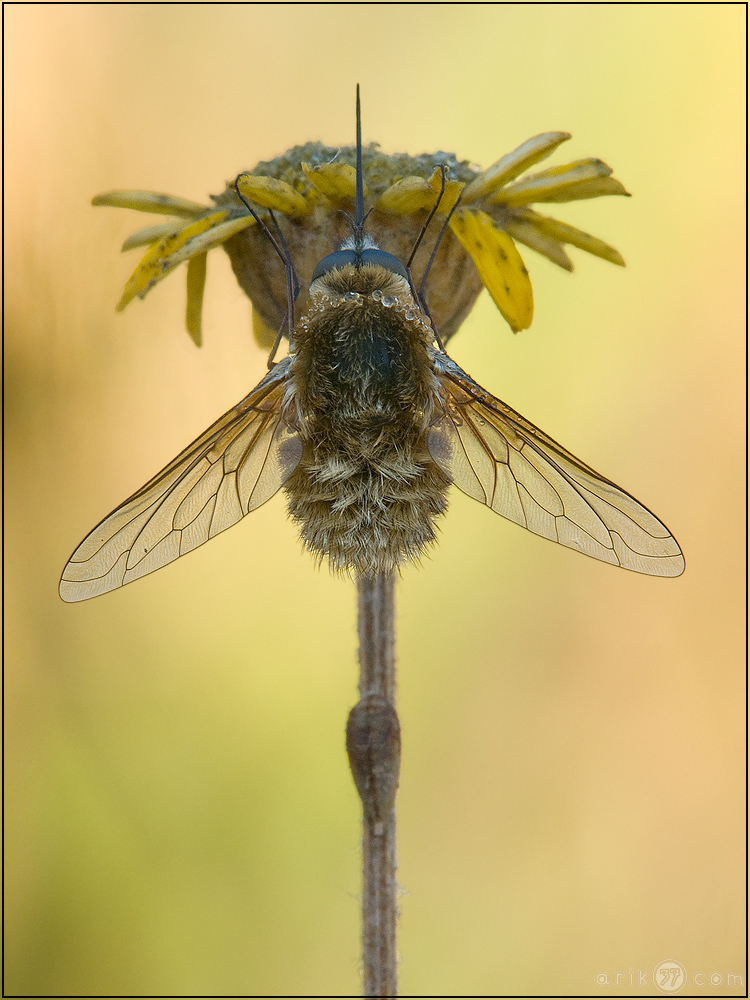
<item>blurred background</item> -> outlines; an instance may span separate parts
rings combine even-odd
[[[401,991],[406,995],[654,995],[637,974],[673,959],[704,979],[682,995],[742,995],[726,976],[743,971],[744,189],[744,5],[502,4],[18,4],[6,6],[6,370],[7,992],[16,995],[354,996],[359,993],[359,805],[344,755],[344,724],[357,693],[354,585],[315,568],[286,519],[282,495],[184,560],[97,601],[65,606],[56,594],[59,575],[71,551],[91,528],[260,380],[267,361],[250,336],[250,310],[221,251],[209,256],[202,350],[184,334],[184,269],[118,316],[113,308],[139,254],[118,254],[123,237],[159,218],[89,205],[93,194],[120,187],[163,191],[202,202],[237,173],[305,141],[354,142],[354,83],[362,85],[364,138],[389,152],[450,150],[485,167],[532,135],[554,129],[574,134],[550,163],[601,156],[634,195],[554,206],[550,213],[616,245],[629,264],[625,271],[573,249],[574,275],[521,248],[535,288],[533,328],[513,337],[485,294],[451,345],[452,356],[476,379],[656,512],[679,538],[688,562],[683,578],[665,581],[619,571],[533,536],[456,492],[437,546],[419,569],[407,568],[398,587],[399,695],[404,751],[399,817]]]

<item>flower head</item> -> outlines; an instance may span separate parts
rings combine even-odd
[[[456,331],[485,286],[514,333],[531,325],[533,313],[532,283],[515,242],[524,244],[567,270],[574,269],[564,245],[578,247],[613,263],[625,265],[619,253],[605,242],[531,208],[532,203],[569,201],[628,192],[600,159],[585,159],[533,173],[526,172],[571,137],[569,133],[555,132],[536,135],[483,171],[442,151],[415,157],[383,154],[374,143],[363,150],[363,168],[369,205],[368,230],[380,246],[407,261],[424,224],[442,192],[437,209],[411,266],[418,285],[447,219],[450,227],[437,247],[426,288],[427,303],[444,342]],[[197,345],[201,344],[201,314],[208,251],[223,244],[240,284],[254,304],[254,332],[260,344],[271,345],[288,309],[285,271],[270,242],[230,184],[208,206],[151,191],[115,191],[95,197],[92,204],[129,208],[171,216],[170,221],[140,230],[125,241],[123,251],[146,245],[148,249],[127,283],[117,309],[122,310],[134,297],[141,297],[182,262],[187,262],[187,330]],[[310,277],[316,264],[349,236],[355,186],[355,146],[337,149],[308,142],[240,177],[239,189],[261,218],[273,216],[288,248],[302,287],[296,308],[304,311]]]

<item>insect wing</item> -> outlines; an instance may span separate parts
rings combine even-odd
[[[281,417],[280,408],[289,362],[280,362],[248,396],[216,422],[156,476],[109,515],[79,545],[63,571],[59,591],[66,603],[85,600],[113,590],[164,566],[229,527],[272,497],[296,469],[304,446],[292,427]]]
[[[684,561],[679,546],[667,528],[651,512],[623,490],[594,471],[505,404],[482,389],[453,362],[445,358],[436,366],[444,389],[445,414],[431,429],[427,443],[432,457],[462,491],[537,534],[614,565],[654,576],[675,577],[684,571]]]

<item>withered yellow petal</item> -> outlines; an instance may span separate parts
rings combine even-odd
[[[573,264],[564,249],[562,242],[551,238],[541,232],[531,223],[525,219],[512,218],[504,223],[509,234],[513,238],[546,257],[561,267],[569,271],[573,271]]]
[[[143,298],[152,287],[177,265],[171,259],[175,252],[191,241],[196,236],[216,226],[225,219],[228,213],[224,210],[213,214],[187,226],[175,234],[163,238],[148,250],[126,284],[122,297],[116,308],[119,312],[136,296]]]
[[[612,173],[612,169],[608,165],[598,158],[586,158],[564,164],[555,165],[536,172],[518,183],[522,183],[528,180],[535,179],[559,177],[565,175],[572,170],[580,168],[589,168],[592,172],[592,176],[608,176]]]
[[[240,177],[238,181],[238,188],[243,195],[263,207],[275,210],[292,217],[298,217],[309,213],[310,207],[306,199],[287,182],[271,177],[246,174]]]
[[[180,263],[198,253],[210,251],[225,242],[232,236],[255,223],[255,219],[249,215],[245,215],[220,223],[205,231],[197,233],[186,243],[174,251],[169,258],[169,266],[176,266]]]
[[[303,161],[302,169],[311,183],[318,192],[333,201],[338,201],[344,199],[354,199],[356,192],[356,172],[354,166],[341,162],[333,162],[313,167]],[[368,192],[366,186],[363,193],[367,196]]]
[[[252,313],[252,326],[253,336],[257,344],[261,347],[270,351],[276,340],[277,335],[277,331],[272,330],[265,322],[253,306]]]
[[[187,273],[186,330],[198,348],[202,346],[202,309],[206,276],[207,252],[194,255],[188,262]]]
[[[181,198],[155,192],[131,190],[105,192],[92,199],[92,206],[104,205],[114,207],[128,208],[140,211],[184,217],[193,217],[206,211],[206,206]]]
[[[184,224],[174,221],[164,223],[144,228],[129,236],[123,243],[120,251],[123,252],[142,246],[148,245],[166,236],[175,234],[181,229]]]
[[[608,176],[613,171],[603,161],[596,159],[587,159],[563,165],[533,174],[507,186],[498,192],[489,199],[491,203],[514,205],[522,205],[537,201],[556,200],[567,200],[570,193],[577,185]]]
[[[464,201],[470,201],[488,194],[514,179],[530,167],[548,156],[563,142],[571,138],[571,134],[566,132],[549,132],[532,137],[484,171],[468,184],[464,193]]]
[[[181,262],[197,254],[211,249],[254,222],[252,216],[244,216],[226,221],[227,211],[223,210],[190,224],[176,234],[166,237],[151,246],[126,284],[123,294],[116,308],[120,312],[136,296],[143,298],[153,286],[165,277]]]
[[[437,211],[441,214],[448,215],[466,186],[463,182],[455,180],[446,179],[441,200]],[[440,194],[442,183],[442,171],[437,167],[429,179],[429,184],[436,196]]]
[[[495,226],[491,218],[484,212],[459,208],[451,218],[450,227],[474,262],[482,281],[502,314],[515,333],[531,325],[533,315],[533,295],[527,269],[510,236]]]
[[[403,215],[410,214],[419,210],[432,207],[436,200],[434,190],[427,179],[417,176],[407,176],[397,181],[387,189],[375,204],[375,209],[384,213],[395,215]]]
[[[617,250],[603,241],[561,221],[532,212],[528,212],[525,220],[542,235],[556,241],[569,244],[621,266],[625,266],[625,261]]]
[[[604,176],[588,181],[584,181],[544,198],[544,202],[554,202],[559,203],[611,195],[619,195],[630,197],[629,193],[621,182],[610,176]]]

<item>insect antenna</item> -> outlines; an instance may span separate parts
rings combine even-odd
[[[362,156],[361,125],[360,92],[360,87],[357,83],[356,92],[356,172],[355,231],[357,238],[361,240],[365,221],[364,202],[364,190]]]
[[[347,219],[352,228],[354,245],[357,250],[361,250],[365,246],[364,235],[364,226],[372,208],[365,214],[364,203],[364,188],[362,154],[360,92],[360,87],[357,83],[356,90],[356,147],[355,216],[354,221],[344,210],[339,210]]]
[[[238,185],[245,173],[240,173],[235,180],[234,188],[238,197],[259,225],[279,256],[285,268],[287,285],[288,301],[287,313],[282,322],[268,360],[269,370],[273,364],[273,359],[280,344],[285,322],[287,326],[290,345],[294,342],[294,304],[300,287],[287,245],[273,211],[269,209],[270,216],[279,239],[277,240],[267,226],[240,191]]]

